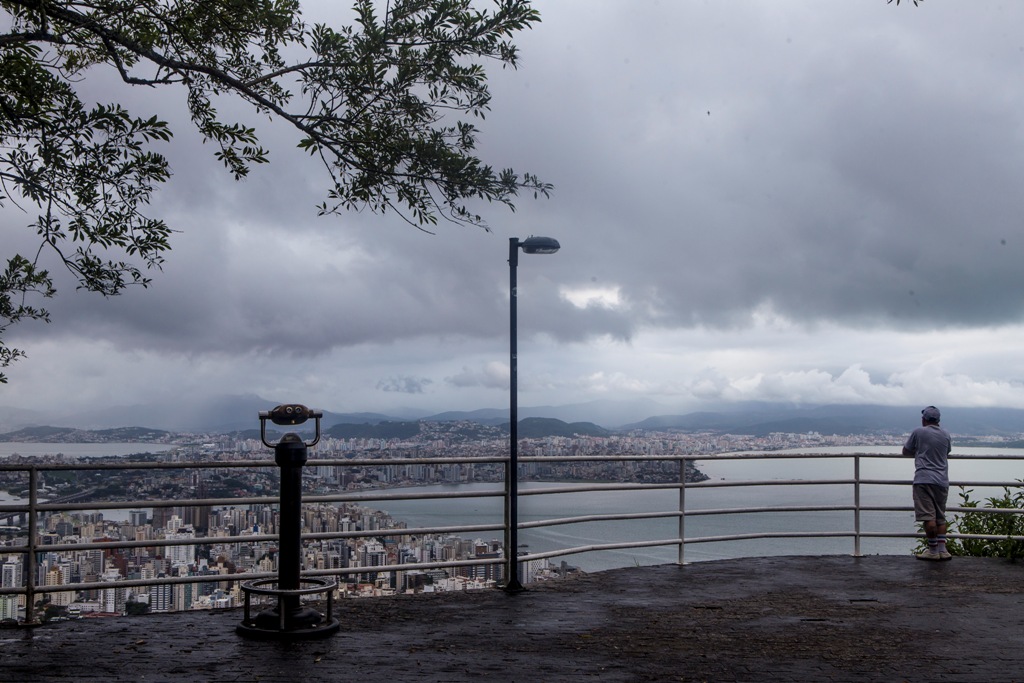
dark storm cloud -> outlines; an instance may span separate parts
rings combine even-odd
[[[940,8],[938,16],[920,14],[874,17],[881,8],[791,5],[785,3],[719,11],[717,45],[659,40],[657,19],[667,8],[636,7],[617,6],[623,27],[640,25],[655,32],[643,49],[598,40],[565,48],[559,88],[544,91],[572,127],[547,120],[556,133],[542,132],[520,155],[548,160],[561,185],[550,205],[525,209],[546,222],[577,251],[559,254],[558,276],[582,286],[595,274],[621,287],[630,325],[742,325],[764,306],[797,321],[899,327],[994,324],[1020,320],[1024,279],[1017,267],[1024,241],[1004,238],[1022,233],[1021,178],[1019,65],[1008,48],[999,62],[990,61],[989,37],[1021,13],[1017,8]],[[707,26],[707,18],[686,5],[671,26]],[[552,63],[563,46],[532,36],[543,45],[535,63]],[[569,11],[553,9],[548,22],[569,21]],[[875,26],[850,27],[852,20],[874,22]],[[760,9],[763,29],[751,28]],[[969,37],[951,26],[972,26]],[[608,331],[604,320],[589,330]]]
[[[516,213],[485,205],[493,233],[443,223],[431,237],[395,218],[361,213],[317,218],[313,206],[323,198],[326,177],[283,127],[258,123],[272,147],[273,164],[234,184],[192,131],[178,101],[169,108],[177,136],[168,151],[176,174],[152,207],[178,230],[166,268],[150,287],[108,301],[65,288],[52,304],[53,325],[12,330],[12,337],[108,338],[121,348],[175,352],[309,356],[340,348],[444,337],[492,340],[497,350],[508,333],[507,237],[546,234],[559,238],[564,248],[552,256],[522,256],[519,269],[520,334],[574,343],[602,337],[630,341],[639,331],[704,326],[725,330],[746,327],[765,310],[799,323],[902,328],[983,325],[1019,321],[1024,303],[1024,208],[1019,190],[1024,162],[1019,116],[1024,100],[1016,26],[1024,19],[1024,5],[963,4],[898,8],[876,3],[543,3],[543,24],[522,36],[522,68],[493,74],[494,111],[482,122],[481,154],[496,166],[532,171],[557,185],[551,200],[521,199]],[[565,294],[591,287],[617,293],[609,305],[574,306]],[[501,384],[493,370],[448,375],[452,386]],[[181,95],[132,91],[139,113]],[[427,385],[396,374],[381,389]]]

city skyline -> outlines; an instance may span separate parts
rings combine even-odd
[[[88,613],[133,614],[134,610],[169,611],[239,607],[242,583],[253,573],[277,571],[281,512],[274,503],[223,503],[229,498],[270,492],[277,484],[272,471],[227,466],[234,460],[247,461],[264,446],[259,439],[224,436],[205,444],[183,442],[156,458],[184,466],[182,470],[92,471],[86,463],[71,476],[60,470],[42,473],[39,484],[50,501],[76,500],[79,510],[45,513],[39,521],[41,552],[36,562],[37,585],[79,587],[48,593],[49,602],[35,608],[43,618],[64,618]],[[474,439],[454,443],[450,426],[439,422],[436,433],[415,439],[322,439],[304,467],[304,486],[312,495],[352,491],[364,497],[347,503],[303,503],[301,514],[303,534],[361,533],[356,539],[310,540],[302,546],[302,566],[307,570],[366,568],[365,572],[349,573],[340,590],[344,596],[390,595],[406,591],[438,591],[493,587],[502,583],[502,567],[492,564],[456,567],[439,572],[429,564],[453,560],[492,561],[505,556],[499,531],[474,535],[413,532],[419,525],[390,510],[396,501],[373,501],[372,492],[401,487],[500,484],[506,474],[502,462],[453,463],[449,459],[504,454],[507,445],[498,428],[483,429]],[[652,432],[645,435],[582,436],[524,439],[524,455],[547,456],[552,460],[521,463],[518,474],[524,482],[630,482],[641,485],[678,483],[683,470],[688,483],[708,480],[696,461],[676,461],[673,456],[709,456],[736,449],[777,449],[791,446],[869,444],[875,449],[893,446],[893,438],[834,437],[791,434],[766,437]],[[19,525],[3,527],[8,538],[0,546],[4,589],[22,586],[24,557],[3,547],[23,545],[26,516],[13,514]],[[0,619],[25,618],[26,603],[16,595],[0,595]],[[524,583],[558,574],[548,562],[530,560],[520,566]],[[124,586],[123,581],[208,576],[201,584]],[[32,458],[38,466],[65,464],[78,458],[73,448],[66,453],[56,452]],[[75,548],[96,541],[153,541],[153,545],[116,549]],[[478,524],[484,515],[501,516],[500,506],[469,501]],[[92,510],[89,503],[113,500],[125,502],[122,510]],[[19,475],[6,471],[0,479],[3,488],[18,490]],[[189,471],[187,462],[220,462],[225,466]],[[665,460],[639,461],[628,458],[633,453],[659,454]],[[375,572],[373,568],[411,563],[409,570]],[[180,501],[180,505],[145,506],[162,499]],[[614,453],[624,457],[619,462],[600,459]],[[100,460],[117,463],[116,455]]]

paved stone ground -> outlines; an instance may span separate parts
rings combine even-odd
[[[762,558],[621,569],[533,587],[517,595],[491,591],[341,601],[335,609],[343,630],[326,640],[289,643],[249,641],[234,634],[242,612],[193,613],[89,620],[0,631],[0,681],[348,681],[397,683],[403,681],[885,681],[1024,682],[1024,562],[961,557],[945,563],[925,563],[907,556]]]

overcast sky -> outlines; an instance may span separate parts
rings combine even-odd
[[[1024,407],[1024,3],[986,1],[888,4],[884,2],[559,0],[538,3],[543,22],[519,37],[521,69],[492,72],[493,110],[482,125],[481,154],[489,164],[535,173],[556,186],[551,199],[521,198],[516,213],[491,205],[486,215],[493,232],[447,224],[429,236],[388,215],[316,216],[326,177],[314,161],[295,151],[292,131],[246,115],[272,145],[272,162],[236,184],[182,119],[181,92],[120,92],[140,116],[164,101],[162,115],[176,122],[174,143],[165,150],[176,172],[153,206],[177,230],[166,266],[151,286],[108,300],[65,286],[50,305],[52,324],[19,324],[4,339],[30,355],[9,368],[0,403],[62,412],[99,403],[125,404],[175,397],[184,402],[210,394],[249,394],[336,411],[462,410],[508,405],[508,238],[548,234],[562,243],[558,254],[519,258],[519,402],[522,407],[606,400],[653,400],[652,413],[687,412],[725,401]],[[30,244],[29,219],[9,207],[1,211],[6,244]],[[325,1],[305,12],[308,19],[342,22],[348,13]]]

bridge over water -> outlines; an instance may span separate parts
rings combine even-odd
[[[23,529],[27,529],[28,513],[27,509],[22,511],[10,512],[0,512],[0,526],[16,526]],[[76,502],[86,500],[95,493],[95,489],[92,488],[87,490],[64,496],[53,498],[48,498],[44,501],[49,504],[60,504]],[[41,517],[46,513],[40,511],[39,516]]]

